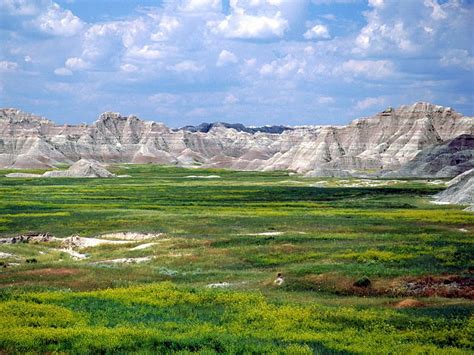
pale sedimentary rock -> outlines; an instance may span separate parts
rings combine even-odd
[[[459,175],[447,183],[448,188],[436,195],[435,194],[436,202],[440,203],[444,203],[464,205],[468,205],[469,206],[465,209],[469,211],[474,211],[474,169],[471,169]]]
[[[59,163],[72,164],[82,159],[93,160],[103,163],[153,163],[186,166],[196,166],[251,170],[272,170],[283,169],[314,176],[347,176],[360,173],[376,173],[396,170],[412,160],[424,149],[464,134],[474,135],[474,118],[461,115],[452,109],[427,103],[417,103],[395,109],[390,108],[372,117],[358,119],[345,126],[316,126],[286,127],[280,126],[255,128],[219,123],[179,129],[171,129],[160,123],[144,121],[134,116],[124,117],[117,113],[105,112],[91,125],[56,125],[51,121],[13,109],[0,109],[0,168],[50,168]]]

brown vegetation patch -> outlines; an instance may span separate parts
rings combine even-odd
[[[81,272],[81,270],[72,268],[45,268],[43,269],[39,269],[24,271],[17,274],[22,275],[33,275],[42,277],[43,276],[68,276],[77,274]]]
[[[425,305],[422,302],[411,298],[408,298],[398,302],[393,306],[396,308],[415,308],[422,307]]]
[[[356,279],[352,279],[335,273],[327,273],[317,275],[312,274],[297,278],[289,278],[288,286],[290,289],[332,293],[340,295],[371,296],[388,296],[423,297],[437,297],[474,299],[474,277],[470,276],[459,276],[455,275],[441,276],[406,277],[391,279],[373,279],[368,287],[359,287],[355,285]]]
[[[440,297],[457,298],[463,298],[474,299],[474,277],[471,276],[465,277],[454,275],[449,276],[427,276],[419,278],[406,279],[400,290],[403,294],[410,295],[428,297],[436,296]]]

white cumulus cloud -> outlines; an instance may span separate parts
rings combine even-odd
[[[220,66],[224,66],[230,64],[236,63],[238,62],[238,58],[237,57],[233,52],[225,50],[222,50],[219,55],[218,58],[216,65],[220,67]]]
[[[120,66],[121,71],[128,73],[136,72],[138,69],[138,67],[132,64],[128,63],[125,63]]]
[[[129,48],[128,52],[127,50],[127,55],[134,58],[150,60],[157,59],[161,57],[161,53],[159,50],[155,49],[148,45],[146,45],[142,47],[135,47]]]
[[[317,24],[304,33],[304,38],[309,39],[329,39],[330,35],[328,29],[325,25]]]
[[[199,64],[194,61],[190,60],[186,60],[171,66],[166,67],[170,70],[175,71],[180,73],[183,72],[200,72],[204,70],[204,66]]]
[[[232,12],[221,21],[209,21],[208,25],[213,33],[220,35],[227,38],[254,39],[262,39],[282,37],[289,26],[288,21],[282,16],[280,11],[278,11],[272,15],[254,15],[248,14],[243,8],[235,7]]]
[[[460,49],[453,49],[448,51],[441,57],[440,62],[441,65],[447,67],[453,66],[454,67],[458,67],[462,68],[466,70],[474,70],[474,56],[469,54],[468,50]]]
[[[0,71],[13,71],[17,70],[18,66],[18,64],[14,62],[8,61],[0,61]]]
[[[89,63],[85,61],[81,58],[75,57],[71,57],[66,60],[65,65],[66,68],[73,71],[84,70],[90,67]]]
[[[84,25],[81,19],[76,16],[69,10],[62,9],[58,4],[54,3],[33,22],[42,32],[57,36],[72,36],[78,34],[83,29]]]
[[[60,76],[69,76],[73,75],[73,72],[69,69],[63,67],[61,68],[57,68],[54,70],[54,74]]]
[[[220,10],[221,6],[221,0],[188,0],[184,2],[184,3],[180,8],[180,10],[188,12],[197,12],[216,11]]]
[[[364,110],[376,106],[380,107],[385,105],[387,100],[383,97],[369,97],[364,99],[357,102],[355,108],[359,110]]]
[[[350,74],[354,76],[360,76],[365,77],[371,79],[380,79],[388,77],[394,74],[395,70],[394,64],[390,61],[386,60],[355,60],[351,59],[342,63],[341,70],[342,68],[342,73]]]

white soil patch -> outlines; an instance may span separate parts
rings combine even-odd
[[[5,258],[16,258],[16,256],[12,254],[3,252],[0,252],[0,259]]]
[[[299,181],[295,180],[283,180],[278,183],[286,184],[288,183],[297,184],[306,184],[306,182]]]
[[[216,283],[212,283],[207,285],[206,287],[211,288],[223,288],[230,287],[231,285],[230,283],[226,282],[220,282]]]
[[[440,180],[435,180],[431,181],[428,181],[429,184],[440,185],[444,185],[445,183],[444,181]]]
[[[142,244],[132,248],[129,249],[132,251],[137,250],[141,250],[149,248],[159,243],[155,243],[153,242],[151,243]]]
[[[309,185],[311,187],[320,187],[320,186],[328,184],[328,181],[319,181],[315,182]]]
[[[276,231],[274,232],[268,232],[254,233],[246,234],[244,235],[259,236],[276,236],[284,234],[283,232]]]
[[[367,179],[369,180],[360,180],[350,183],[345,183],[337,185],[340,187],[376,187],[383,186],[392,185],[400,183],[400,181],[396,180],[371,180]],[[344,180],[341,180],[340,183],[345,182]]]
[[[100,261],[97,263],[114,263],[112,264],[119,263],[123,263],[127,264],[140,263],[146,262],[152,260],[152,257],[148,256],[147,257],[127,258],[122,258],[107,260]]]
[[[221,178],[220,176],[216,175],[188,175],[190,176],[186,176],[186,178],[203,179],[212,179]]]
[[[101,245],[108,244],[127,244],[131,242],[127,240],[107,240],[95,238],[85,238],[77,236],[71,236],[63,240],[62,245],[65,249],[81,248],[94,247]]]
[[[169,253],[168,256],[171,257],[185,257],[190,256],[193,254],[189,253]]]
[[[82,260],[87,258],[89,257],[85,254],[80,253],[71,249],[56,249],[59,251],[64,252],[68,254],[75,260]]]
[[[128,232],[120,232],[118,233],[111,233],[105,234],[98,236],[99,238],[104,239],[115,239],[125,241],[123,240],[132,241],[139,241],[151,239],[159,237],[163,234],[161,233],[150,233]]]
[[[467,229],[463,228],[459,228],[458,230],[462,232],[466,233],[469,231]]]
[[[437,205],[448,205],[452,204],[450,202],[438,201],[430,201],[430,203]]]

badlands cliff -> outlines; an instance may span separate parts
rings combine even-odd
[[[448,188],[434,196],[436,197],[438,203],[454,204],[465,205],[469,206],[465,209],[469,211],[474,211],[474,169],[471,169],[459,175],[447,183]]]
[[[0,109],[0,168],[49,168],[59,163],[73,164],[81,159],[93,160],[104,163],[150,163],[227,168],[247,170],[265,170],[286,169],[313,176],[323,176],[400,171],[421,152],[429,150],[462,135],[467,135],[466,142],[472,145],[474,132],[474,117],[466,117],[449,108],[425,103],[418,103],[394,109],[390,108],[371,117],[358,119],[345,126],[270,127],[248,128],[238,124],[234,125],[220,123],[171,129],[160,123],[142,120],[134,116],[125,117],[117,113],[105,112],[91,125],[58,125],[49,120],[14,109]],[[473,167],[472,157],[463,160],[463,167],[454,169],[453,176]]]

